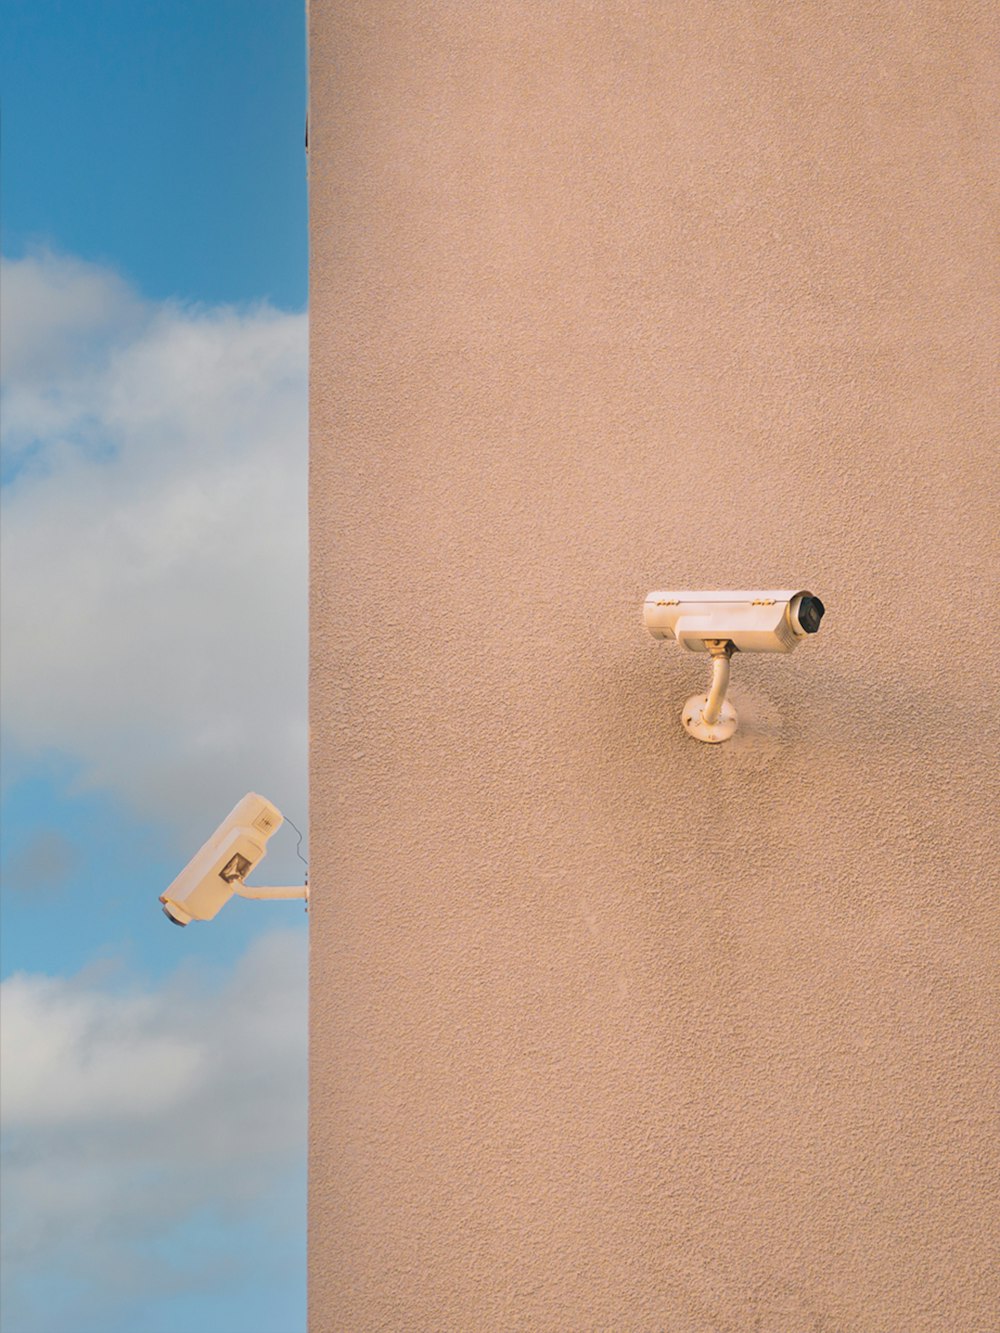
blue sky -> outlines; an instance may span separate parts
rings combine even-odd
[[[14,257],[41,241],[86,260],[108,263],[139,284],[144,295],[154,299],[177,297],[211,303],[268,300],[285,309],[303,309],[306,301],[306,206],[303,147],[306,105],[304,4],[276,0],[7,0],[2,10],[4,133],[4,253]]]
[[[232,902],[213,923],[176,930],[161,916],[156,896],[245,791],[259,790],[306,828],[306,349],[305,6],[267,0],[9,0],[0,10],[2,97],[3,520],[2,525],[2,967],[4,1194],[4,1333],[44,1333],[67,1326],[86,1333],[295,1333],[304,1328],[306,924],[301,904]],[[286,826],[270,843],[266,882],[301,882],[294,835]]]

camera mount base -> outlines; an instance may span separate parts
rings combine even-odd
[[[709,723],[704,720],[703,714],[709,702],[709,695],[691,696],[686,702],[682,712],[682,724],[689,735],[701,741],[711,743],[719,743],[730,739],[737,729],[738,721],[736,710],[728,700],[722,702],[717,722]]]

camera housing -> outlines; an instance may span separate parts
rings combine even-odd
[[[193,920],[202,921],[212,920],[235,893],[242,893],[244,878],[265,857],[267,841],[283,824],[283,816],[272,803],[255,793],[248,793],[238,804],[159,898],[166,916],[175,924],[185,926]]]
[[[809,635],[817,632],[825,610],[820,599],[807,590],[722,591],[653,591],[645,598],[644,623],[653,637],[660,639],[673,637],[685,649],[695,652],[711,652],[710,642],[725,641],[732,645],[732,651],[789,653]]]

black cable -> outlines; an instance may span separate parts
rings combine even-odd
[[[285,820],[297,834],[298,838],[296,849],[296,854],[306,867],[306,880],[308,883],[308,862],[301,852],[301,847],[303,840],[303,835],[294,822],[285,814]]]

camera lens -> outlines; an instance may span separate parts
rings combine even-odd
[[[812,634],[818,631],[825,609],[824,605],[818,597],[809,595],[802,597],[797,609],[797,619],[804,633]]]

